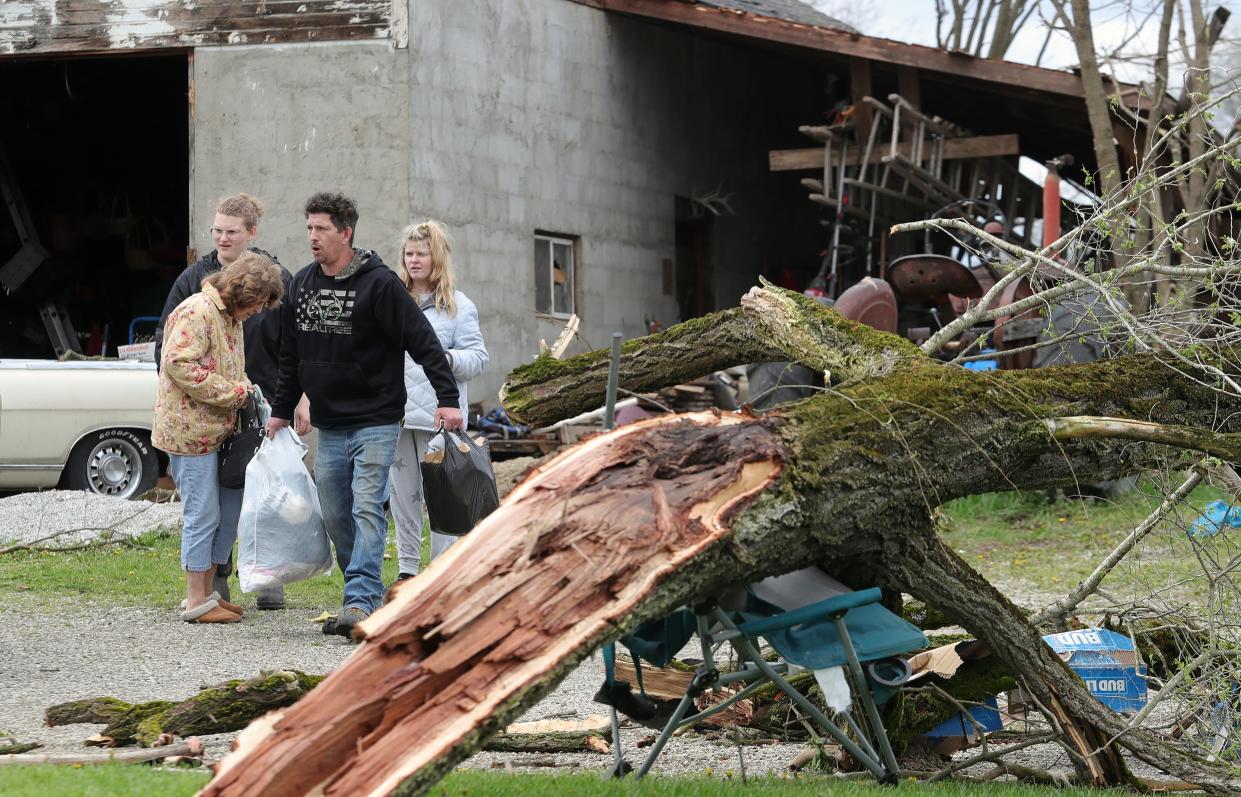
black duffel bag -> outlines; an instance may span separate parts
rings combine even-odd
[[[257,452],[266,434],[265,426],[262,421],[257,398],[253,393],[248,396],[246,404],[238,410],[236,424],[233,433],[223,441],[218,451],[218,480],[221,487],[231,489],[242,489],[245,485],[246,468]]]
[[[464,431],[452,436],[442,428],[437,436],[444,438],[442,451],[429,451],[420,465],[423,482],[423,496],[428,508],[430,527],[439,533],[455,536],[463,536],[499,505],[497,487],[489,454]]]

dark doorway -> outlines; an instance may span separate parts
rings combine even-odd
[[[676,299],[682,321],[714,312],[716,308],[714,297],[714,270],[712,260],[711,236],[713,216],[709,214],[695,213],[693,203],[687,198],[677,196],[675,200]]]
[[[0,213],[0,357],[51,358],[69,342],[84,353],[115,355],[118,345],[126,344],[133,319],[159,314],[169,287],[187,261],[189,188],[188,55],[182,53],[159,56],[0,60],[0,154],[10,167],[0,170],[8,210]],[[27,246],[25,268],[3,271],[23,247],[16,228],[27,225],[38,239],[36,251]],[[74,333],[55,342],[45,317],[55,312],[67,315]],[[39,262],[29,270],[33,250]],[[150,333],[150,325],[135,330]]]

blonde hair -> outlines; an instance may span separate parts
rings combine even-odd
[[[241,218],[248,230],[253,230],[257,225],[259,220],[263,215],[264,209],[262,203],[257,199],[241,191],[241,193],[225,197],[218,201],[215,208],[215,212],[222,215]]]
[[[432,288],[434,306],[452,316],[456,315],[457,309],[455,298],[455,279],[451,256],[452,241],[442,224],[437,221],[429,219],[423,222],[407,226],[402,233],[401,242],[401,280],[410,293],[414,294],[413,280],[404,264],[404,246],[410,241],[417,243],[428,242],[431,258],[431,272],[428,278]]]
[[[237,310],[261,302],[269,309],[279,306],[284,293],[284,286],[280,267],[275,265],[267,256],[251,251],[246,251],[225,268],[209,276],[203,282],[204,286],[209,284],[217,290],[227,312],[231,315]]]

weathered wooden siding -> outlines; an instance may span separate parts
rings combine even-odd
[[[407,0],[0,0],[0,55],[96,52],[121,49],[145,49],[215,45],[384,39],[392,38],[395,26],[398,40],[403,38],[403,8],[399,9],[394,21],[393,6]]]

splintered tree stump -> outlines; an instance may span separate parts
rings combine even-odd
[[[1167,355],[1151,354],[1067,368],[979,373],[932,363],[892,336],[852,328],[804,297],[773,289],[750,292],[748,307],[769,307],[775,323],[757,315],[751,333],[786,338],[738,348],[743,362],[757,349],[807,352],[807,359],[853,381],[761,417],[704,413],[649,419],[587,440],[539,466],[480,525],[418,576],[395,587],[393,600],[355,630],[362,642],[347,662],[297,704],[250,724],[202,794],[247,797],[420,794],[550,690],[594,649],[679,606],[700,602],[733,585],[817,564],[852,586],[908,592],[966,626],[1056,720],[1082,784],[1131,784],[1121,751],[1216,794],[1241,793],[1241,777],[1126,722],[1097,701],[1016,606],[938,539],[933,511],[947,500],[988,491],[1042,488],[1118,477],[1158,466],[1190,464],[1200,455],[1155,441],[1054,438],[1048,419],[1083,416],[1137,419],[1227,433],[1241,432],[1241,399],[1214,389]],[[508,396],[539,423],[600,402],[605,381],[594,353],[575,372],[541,362],[511,378]],[[675,384],[703,363],[684,354],[718,322],[745,337],[734,312],[628,345],[625,362],[642,364],[646,380]],[[710,353],[716,368],[737,351]]]
[[[133,704],[108,696],[62,703],[48,708],[45,713],[46,724],[53,726],[81,723],[96,723],[108,725],[100,734],[108,746],[153,745],[165,734],[180,736],[205,735],[239,730],[268,711],[293,704],[324,677],[295,671],[275,671],[247,680],[238,679],[202,689],[199,693],[182,701],[152,701]]]

